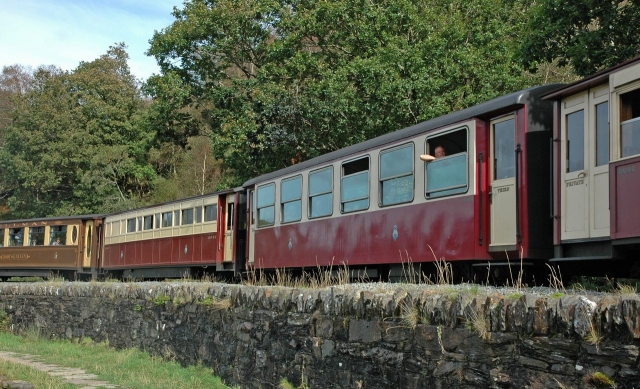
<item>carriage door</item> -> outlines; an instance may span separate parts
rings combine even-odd
[[[609,155],[608,88],[583,93],[562,102],[561,139],[561,172],[562,240],[575,239],[582,239],[609,235],[609,223],[608,192],[609,188],[608,169]]]
[[[492,170],[490,174],[491,180],[490,204],[491,224],[490,230],[491,234],[490,246],[503,246],[508,245],[512,246],[516,244],[516,181],[515,177],[516,169],[516,142],[515,117],[511,115],[491,122],[491,166]]]
[[[234,241],[233,237],[234,229],[235,202],[235,194],[227,194],[226,197],[226,210],[224,218],[225,227],[224,240],[224,261],[227,262],[232,261],[234,257],[233,255],[234,251]]]
[[[590,218],[590,237],[601,237],[610,235],[609,189],[609,153],[610,149],[609,112],[609,105],[608,101],[609,91],[608,86],[592,92],[590,120],[588,141],[591,146],[588,160],[591,173],[589,177]]]
[[[93,245],[92,243],[94,231],[94,221],[87,221],[85,227],[85,235],[84,240],[85,244],[84,248],[83,263],[82,267],[86,268],[91,267],[91,257]]]

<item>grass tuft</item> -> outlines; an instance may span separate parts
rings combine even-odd
[[[616,388],[616,385],[614,381],[603,373],[599,372],[595,372],[587,376],[587,382],[597,388]]]

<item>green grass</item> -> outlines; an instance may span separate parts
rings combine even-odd
[[[27,354],[38,355],[44,362],[62,366],[80,368],[87,372],[98,375],[100,379],[132,389],[146,389],[150,388],[159,389],[216,388],[229,388],[221,382],[219,377],[214,376],[211,369],[200,366],[193,366],[185,368],[176,362],[166,361],[158,357],[151,357],[148,353],[133,349],[116,351],[103,344],[95,344],[89,340],[80,342],[64,341],[52,341],[43,339],[36,334],[31,336],[21,337],[4,332],[0,334],[0,350]],[[35,385],[39,388],[66,388],[69,386],[57,386]],[[32,380],[25,375],[14,379]],[[17,364],[15,369],[21,369]]]
[[[11,363],[0,359],[0,373],[11,380],[21,380],[29,382],[37,388],[58,389],[77,389],[79,386],[65,383],[60,377],[52,376],[46,372],[42,372],[19,363]]]

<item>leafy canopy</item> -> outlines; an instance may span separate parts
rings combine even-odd
[[[524,24],[523,5],[517,1],[491,0],[400,0],[392,2],[380,0],[277,1],[273,0],[187,0],[183,9],[174,11],[175,22],[153,36],[149,53],[157,58],[167,83],[178,77],[182,83],[176,90],[189,90],[192,98],[181,101],[184,106],[196,107],[211,135],[216,154],[235,175],[225,183],[235,185],[248,178],[468,106],[529,85],[516,59],[517,45],[514,40]],[[159,104],[164,95],[156,95]]]
[[[605,68],[613,66],[640,54],[640,1],[636,0],[542,0],[534,3],[521,50],[521,61],[529,68],[535,68],[542,62],[549,62],[557,60],[559,65],[570,64],[580,76],[587,76]]]
[[[131,199],[149,189],[148,185],[155,173],[144,161],[145,145],[150,134],[141,133],[138,123],[141,111],[145,105],[136,80],[129,71],[124,43],[110,48],[106,54],[91,62],[82,62],[72,73],[51,67],[38,69],[34,72],[31,88],[16,101],[12,125],[7,128],[5,146],[0,154],[6,173],[2,179],[14,188],[8,203],[15,217],[21,218],[104,212],[121,208]]]

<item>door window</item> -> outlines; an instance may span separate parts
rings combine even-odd
[[[515,177],[515,119],[510,119],[505,121],[499,122],[494,125],[494,180],[498,180]]]
[[[567,172],[571,172],[584,170],[584,109],[576,112],[566,115],[567,139],[567,151],[566,160]]]

